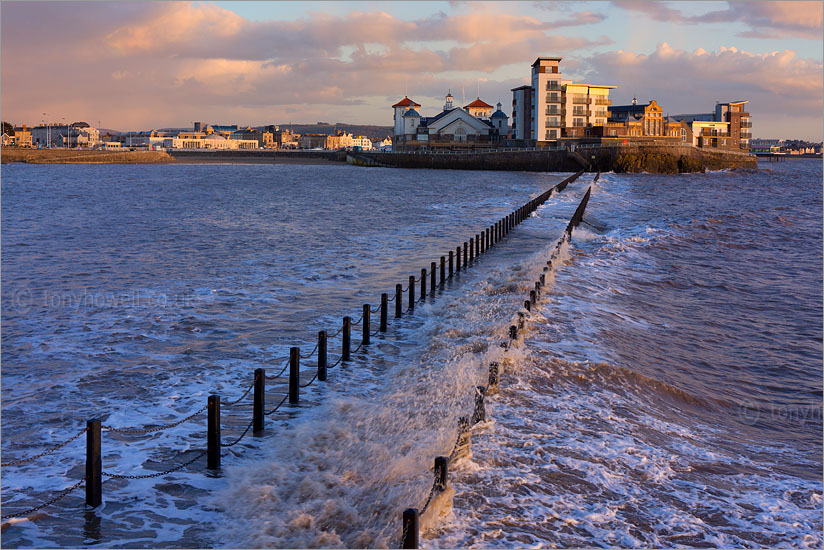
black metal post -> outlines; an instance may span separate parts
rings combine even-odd
[[[318,331],[318,371],[317,376],[319,381],[326,381],[327,377],[327,331]]]
[[[533,306],[536,302],[537,296],[536,297],[536,292],[535,290],[531,290],[530,293],[530,301]]]
[[[408,311],[411,312],[413,311],[415,302],[415,276],[410,276],[408,286],[409,293],[408,302]]]
[[[466,269],[468,265],[468,243],[465,241],[463,244],[463,265],[464,269]]]
[[[483,254],[485,251],[485,247],[486,241],[483,230],[482,233],[478,235],[478,239],[480,242],[480,254]]]
[[[289,377],[289,404],[295,404],[299,402],[299,374],[300,351],[299,347],[290,347],[290,354]]]
[[[490,389],[498,387],[499,363],[495,362],[490,363],[489,371],[488,386]]]
[[[527,311],[531,311],[531,304],[530,300],[526,300],[524,303],[524,307]]]
[[[545,286],[546,282],[546,275],[542,273],[540,276],[540,282],[541,286]],[[546,270],[546,266],[544,269]]]
[[[396,284],[395,295],[395,319],[402,317],[402,297],[403,293],[402,284]]]
[[[456,247],[456,272],[460,272],[461,270],[461,247],[460,245]]]
[[[485,421],[485,410],[484,399],[486,391],[486,386],[477,386],[476,390],[475,409],[473,415],[473,424],[483,421]]]
[[[481,246],[480,239],[480,234],[476,234],[475,239],[475,255],[477,259],[480,255],[481,248],[479,247]]]
[[[261,432],[264,428],[264,418],[265,394],[265,369],[259,368],[254,370],[254,384],[253,407],[253,433]]]
[[[388,297],[387,293],[382,293],[381,297],[380,320],[380,332],[386,332],[387,328],[388,316]]]
[[[440,287],[443,288],[445,281],[445,257],[441,255],[440,260]],[[451,251],[450,254],[450,261],[451,259]]]
[[[415,508],[411,508],[404,510],[402,518],[402,540],[401,547],[404,549],[417,549],[419,546],[419,511]]]
[[[513,325],[512,324],[509,328],[509,336],[511,340],[517,339],[517,326]]]
[[[420,281],[421,285],[420,290],[421,301],[425,300],[427,293],[427,284],[426,280],[427,276],[427,272],[425,268],[421,269]]]
[[[350,358],[351,336],[351,317],[345,316],[343,319],[342,344],[342,357],[341,361],[348,361]]]
[[[540,300],[540,292],[541,286],[540,281],[539,281],[535,283],[535,290],[536,302],[539,298]]]
[[[430,292],[433,296],[435,294],[436,286],[436,274],[437,266],[436,262],[431,262],[430,267]]]
[[[448,257],[449,272],[449,276],[450,280],[453,276],[454,270],[454,253],[450,249]]]
[[[474,239],[472,236],[469,240],[469,261],[472,262],[475,248],[474,243]]]
[[[371,313],[369,304],[364,304],[363,307],[362,340],[362,345],[369,345],[370,341],[370,321]]]
[[[101,440],[101,419],[91,419],[87,421],[87,426],[86,473],[86,505],[93,507],[99,506],[102,502],[102,475]]]
[[[446,489],[448,481],[448,458],[444,456],[439,456],[435,458],[434,467],[435,479],[434,486],[437,491],[443,491]]]
[[[221,460],[220,449],[220,396],[213,394],[208,397],[207,418],[207,468],[212,469],[219,469]]]

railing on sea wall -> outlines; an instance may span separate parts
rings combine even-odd
[[[206,457],[206,468],[214,470],[221,467],[221,450],[239,444],[249,432],[258,433],[264,429],[265,420],[287,403],[296,405],[300,400],[300,390],[318,382],[326,381],[329,370],[352,359],[352,355],[362,349],[367,350],[372,338],[388,330],[390,320],[413,314],[417,304],[433,298],[438,290],[443,290],[447,281],[476,265],[481,255],[487,252],[556,192],[560,192],[584,173],[582,169],[534,198],[440,257],[438,262],[431,262],[428,270],[422,267],[419,278],[410,275],[407,285],[396,284],[393,297],[386,293],[381,294],[379,305],[363,304],[361,315],[355,322],[351,316],[345,316],[336,332],[319,331],[316,344],[308,354],[302,354],[300,347],[291,347],[289,356],[280,367],[256,368],[249,386],[235,399],[223,403],[219,394],[211,394],[203,407],[180,419],[163,425],[152,424],[140,427],[107,426],[100,418],[88,419],[83,428],[67,439],[35,455],[0,463],[3,468],[23,465],[52,454],[86,435],[85,476],[57,493],[50,499],[32,508],[1,515],[3,520],[28,515],[58,502],[85,484],[85,504],[95,508],[103,503],[103,478],[118,479],[144,479],[161,477],[183,469]],[[167,430],[201,417],[205,411],[207,428],[205,447],[178,452],[179,461],[168,469],[144,474],[127,474],[105,470],[102,461],[103,433],[119,434],[112,442]],[[425,512],[434,493],[445,488],[448,463],[453,459],[470,421],[463,418],[459,437],[449,456],[436,458],[436,479],[426,504],[413,514],[404,512],[403,545],[411,544],[412,535],[417,542],[417,516]],[[228,443],[221,438],[221,408],[232,408],[252,393],[252,416],[239,435]],[[266,410],[266,380],[280,378],[288,369],[288,384],[286,393],[276,396],[272,409]],[[579,222],[589,196],[588,191],[556,248],[571,236],[572,228]],[[476,410],[470,418],[474,421],[483,420],[483,397],[487,388],[478,387],[476,391]],[[527,311],[535,302],[546,280],[543,274],[524,305]],[[340,355],[330,365],[329,340],[340,336]],[[315,368],[307,382],[300,382],[310,374],[300,369],[301,361],[315,356]],[[352,349],[352,326],[360,326],[360,342]],[[517,338],[517,328],[510,326],[510,339]],[[376,313],[377,327],[372,331],[372,316]],[[279,370],[273,377],[266,374],[268,369]],[[490,366],[490,386],[494,380]]]

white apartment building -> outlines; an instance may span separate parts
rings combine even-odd
[[[563,78],[559,67],[562,57],[539,57],[532,65],[532,76],[531,93],[528,88],[523,86],[513,89],[513,107],[514,135],[515,139],[533,139],[539,142],[551,141],[567,136],[567,129],[582,128],[589,126],[605,126],[608,117],[607,108],[610,104],[609,91],[617,86],[577,84]],[[530,121],[526,121],[527,109],[531,109]]]

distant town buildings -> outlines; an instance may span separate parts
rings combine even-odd
[[[91,127],[87,122],[76,122],[68,125],[41,124],[30,129],[31,137],[31,142],[30,146],[36,147],[40,146],[45,147],[91,147],[97,145],[100,140],[98,129]]]

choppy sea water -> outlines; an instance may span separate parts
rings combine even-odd
[[[472,410],[472,387],[485,382],[489,361],[503,362],[500,391],[488,399],[487,421],[472,428],[470,452],[452,465],[449,490],[424,517],[421,543],[425,547],[600,546],[820,547],[822,543],[822,217],[821,162],[794,159],[748,171],[673,176],[603,174],[595,186],[584,220],[556,263],[547,288],[513,350],[498,346],[593,176],[587,174],[554,197],[443,290],[329,374],[329,381],[305,388],[300,406],[286,406],[268,419],[266,431],[224,451],[222,473],[208,474],[203,460],[159,479],[104,481],[104,505],[95,515],[84,511],[81,490],[2,532],[5,547],[79,546],[130,547],[396,547],[402,509],[422,504],[430,490],[432,458],[450,449],[457,433],[456,418]],[[234,401],[251,384],[253,368],[281,369],[291,344],[311,351],[318,329],[337,330],[343,315],[359,316],[360,309],[499,218],[566,175],[369,169],[340,166],[8,166],[2,172],[2,462],[38,453],[78,432],[94,415],[117,427],[170,423],[202,408],[210,392]],[[138,437],[103,433],[103,471],[139,475],[168,469],[205,445],[205,414],[174,428]],[[39,504],[84,476],[82,438],[32,463],[2,467],[3,515]],[[222,411],[225,442],[238,437],[252,414],[249,398]],[[283,394],[283,379],[267,381],[268,409]],[[333,338],[329,354],[335,359],[340,345]]]

